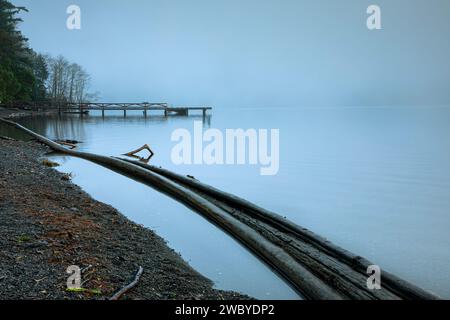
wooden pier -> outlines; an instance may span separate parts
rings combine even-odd
[[[212,110],[212,107],[201,106],[199,107],[173,107],[165,103],[96,103],[74,104],[67,104],[65,110],[77,110],[81,113],[88,111],[92,111],[97,110],[102,112],[102,116],[104,116],[106,111],[123,111],[124,116],[126,116],[128,111],[143,111],[144,117],[147,117],[150,111],[159,111],[163,112],[164,116],[177,115],[188,116],[191,111],[201,111],[203,116],[206,116],[208,110]]]
[[[107,111],[123,111],[124,116],[126,117],[128,111],[142,111],[144,116],[147,117],[150,111],[160,111],[167,117],[171,115],[175,115],[188,116],[193,111],[201,111],[204,118],[207,114],[207,110],[212,110],[212,107],[204,106],[187,106],[173,107],[166,103],[151,103],[147,102],[137,103],[106,103],[102,102],[82,103],[58,103],[44,102],[40,103],[30,102],[16,102],[12,104],[4,105],[4,107],[11,108],[15,108],[27,110],[47,110],[56,109],[61,113],[72,113],[85,114],[90,112],[88,111],[101,111],[103,117]]]

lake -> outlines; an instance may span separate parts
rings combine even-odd
[[[274,211],[351,251],[369,259],[384,269],[446,298],[450,297],[450,107],[425,107],[391,108],[216,108],[206,120],[199,116],[166,118],[155,113],[144,119],[142,112],[128,112],[126,118],[121,111],[107,111],[104,119],[99,112],[92,112],[87,116],[72,115],[22,118],[19,122],[34,130],[51,138],[80,140],[79,150],[117,156],[147,144],[156,152],[150,163],[184,174],[189,174],[204,182],[247,199],[263,207]],[[214,281],[217,288],[242,292],[261,299],[299,299],[300,297],[273,272],[232,238],[191,210],[153,189],[84,160],[68,157],[54,157],[61,165],[58,170],[73,173],[73,181],[98,200],[112,205],[132,220],[148,227],[167,240],[169,245],[197,270]],[[280,129],[280,162],[278,175],[261,176],[258,165],[175,165],[171,159],[171,151],[176,143],[171,141],[172,132],[181,127],[193,131],[194,121],[203,121],[204,128],[231,129]],[[11,129],[0,126],[0,135],[11,133]]]

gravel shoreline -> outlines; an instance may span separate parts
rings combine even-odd
[[[248,299],[249,297],[237,293],[212,289],[212,282],[193,269],[154,232],[129,220],[114,208],[93,199],[79,187],[70,182],[70,177],[44,165],[45,153],[51,151],[46,147],[33,141],[25,142],[0,138],[0,300],[16,299],[104,299],[110,297],[113,293],[133,280],[139,266],[144,267],[144,272],[137,286],[125,295],[122,299],[149,299],[153,300],[180,299]],[[66,283],[69,276],[65,270],[72,265],[87,269],[82,276],[84,292],[69,292]]]
[[[8,108],[0,107],[0,117],[7,118],[16,118],[25,116],[40,115],[57,114],[58,112],[57,110],[47,111],[39,111],[25,110],[14,108]]]

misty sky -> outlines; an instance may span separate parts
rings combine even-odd
[[[450,104],[450,38],[450,0],[184,0],[12,0],[13,4],[26,6],[31,12],[23,15],[25,21],[20,27],[36,51],[53,55],[61,54],[85,67],[93,79],[91,91],[100,91],[100,101],[162,101],[177,105],[212,105],[217,107],[327,106],[406,105]],[[366,9],[371,4],[378,4],[382,10],[382,30],[369,31],[366,26]],[[72,4],[80,5],[82,12],[82,30],[71,30],[66,29],[66,8]]]

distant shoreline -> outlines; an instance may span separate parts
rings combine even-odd
[[[7,118],[18,118],[27,116],[38,115],[49,115],[58,113],[57,109],[49,111],[32,111],[15,108],[8,108],[0,107],[0,117]]]

